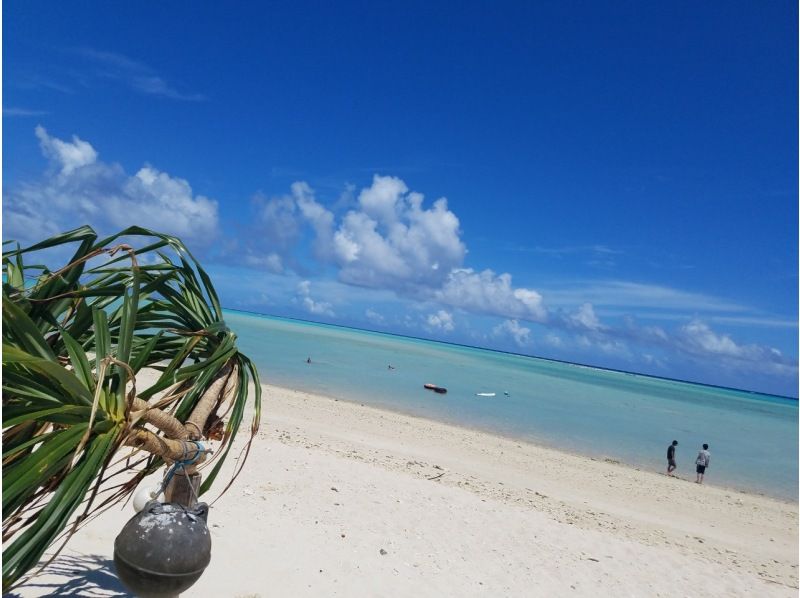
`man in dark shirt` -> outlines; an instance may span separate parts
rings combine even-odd
[[[668,459],[667,475],[672,476],[673,472],[676,468],[675,453],[678,442],[677,440],[673,440],[671,444],[667,450],[667,461]]]

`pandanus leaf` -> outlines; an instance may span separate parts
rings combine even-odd
[[[206,492],[216,479],[244,417],[246,405],[251,401],[254,415],[250,430],[251,441],[260,420],[261,397],[256,368],[236,347],[236,337],[225,324],[219,300],[210,278],[180,239],[134,226],[102,239],[87,225],[24,248],[4,242],[3,265],[3,488],[3,591],[17,583],[65,531],[70,532],[95,511],[94,499],[102,485],[103,472],[113,455],[121,449],[131,433],[146,424],[141,412],[131,415],[133,376],[146,367],[162,372],[151,388],[138,389],[137,398],[152,402],[158,393],[180,383],[179,391],[169,397],[170,409],[182,426],[219,373],[229,364],[236,364],[237,387],[227,422],[221,451],[201,490]],[[125,460],[121,474],[130,476],[98,504],[105,506],[126,498],[140,480],[162,462],[158,454],[136,466],[141,460]],[[36,263],[45,248],[50,255],[72,255],[65,263],[50,265]],[[248,381],[256,382],[254,397],[249,394]],[[83,503],[81,516],[75,514]]]

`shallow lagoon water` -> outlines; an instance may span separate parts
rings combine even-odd
[[[786,398],[694,384],[406,337],[226,310],[226,322],[239,336],[239,346],[257,365],[263,382],[366,404],[536,443],[600,459],[607,458],[645,469],[662,472],[666,465],[666,448],[673,439],[678,439],[677,474],[694,479],[694,459],[703,441],[710,445],[712,461],[706,476],[708,482],[787,499],[797,499],[798,478],[798,401]],[[447,394],[437,394],[423,388],[425,382],[447,387]],[[475,396],[478,392],[497,393],[494,397]]]

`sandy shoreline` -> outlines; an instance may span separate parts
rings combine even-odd
[[[798,579],[798,504],[683,480],[331,398],[265,385],[262,426],[245,469],[230,491],[213,506],[208,520],[213,539],[212,562],[201,579],[184,596],[552,596],[797,596]],[[77,535],[49,573],[36,578],[15,592],[20,596],[65,595],[124,596],[113,576],[113,539],[134,510],[129,506],[106,512]]]

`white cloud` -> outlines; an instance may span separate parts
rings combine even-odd
[[[584,303],[573,313],[568,316],[568,320],[571,326],[590,331],[598,331],[603,328],[594,311],[593,306],[589,303]]]
[[[420,289],[438,288],[451,270],[460,266],[467,250],[460,238],[459,220],[448,208],[446,199],[440,198],[428,208],[423,207],[424,195],[409,191],[403,180],[375,175],[372,184],[359,192],[356,206],[338,220],[334,213],[316,200],[313,189],[306,182],[295,182],[291,188],[291,196],[266,202],[259,215],[265,239],[277,228],[282,228],[286,242],[281,250],[288,251],[298,237],[296,230],[301,218],[314,230],[314,245],[317,258],[338,267],[338,277],[343,282],[358,286],[393,290],[402,294],[420,293]]]
[[[245,264],[246,265],[254,268],[263,269],[272,273],[279,274],[284,271],[283,262],[279,254],[273,252],[265,254],[259,254],[251,252],[246,252],[242,258]]]
[[[434,314],[429,314],[426,321],[429,327],[433,329],[441,330],[445,332],[451,332],[455,329],[452,314],[444,310],[440,310]]]
[[[740,316],[710,316],[709,318],[712,322],[717,323],[736,325],[785,328],[793,329],[797,329],[799,320],[776,317]]]
[[[335,314],[332,309],[332,304],[325,302],[319,302],[315,301],[309,297],[302,298],[302,302],[305,308],[309,313],[317,315],[327,315],[333,317]]]
[[[371,309],[365,309],[365,317],[371,322],[375,324],[382,324],[386,321],[383,315],[376,311]]]
[[[192,244],[203,245],[211,243],[218,234],[218,210],[216,201],[194,194],[188,182],[148,166],[143,167],[133,176],[128,176],[120,165],[98,161],[98,152],[88,143],[74,135],[71,142],[51,137],[42,126],[35,128],[43,151],[55,168],[36,182],[24,184],[10,191],[4,198],[5,233],[7,237],[29,242],[88,223],[101,233],[109,233],[133,225],[175,235]]]
[[[344,282],[362,286],[403,290],[421,286],[439,286],[450,270],[461,265],[467,249],[460,239],[459,220],[448,208],[446,198],[437,199],[429,209],[422,208],[424,197],[418,193],[408,193],[405,184],[397,178],[375,175],[372,185],[359,193],[359,209],[349,211],[342,220],[333,237],[333,254],[340,268],[339,275]]]
[[[168,228],[172,232],[181,237],[210,240],[216,235],[218,222],[216,202],[201,195],[194,196],[188,181],[172,176],[147,165],[139,170],[135,176],[128,178],[123,186],[121,194],[109,198],[110,217],[115,224],[120,227],[130,223],[138,223],[142,226],[156,230]]]
[[[297,292],[301,295],[308,296],[310,292],[311,281],[307,280],[303,280],[297,284]]]
[[[576,307],[588,302],[597,307],[627,308],[638,313],[644,310],[657,310],[660,315],[666,312],[695,313],[699,311],[725,312],[732,313],[746,311],[746,307],[733,302],[700,293],[689,292],[660,285],[646,284],[627,281],[612,280],[608,281],[591,281],[583,283],[576,283],[567,287],[558,287],[544,288],[540,291],[547,297],[548,305],[566,308]]]
[[[671,342],[672,346],[680,352],[727,369],[742,372],[754,372],[796,378],[798,371],[797,359],[784,357],[778,349],[756,344],[739,344],[728,335],[715,332],[704,322],[698,319],[693,320],[679,328]]]
[[[627,344],[623,341],[619,339],[594,339],[594,345],[604,353],[623,357],[630,360],[633,356]]]
[[[648,365],[656,368],[664,371],[667,367],[667,361],[664,359],[655,356],[651,354],[646,353],[641,355],[642,362]]]
[[[61,166],[60,174],[69,175],[77,168],[95,163],[98,155],[90,144],[73,135],[71,143],[50,137],[42,126],[38,125],[35,129],[35,133],[40,142],[40,146],[45,156]]]
[[[46,111],[16,107],[3,107],[2,112],[3,117],[25,117],[42,116],[50,113]]]
[[[625,341],[632,341],[641,346],[667,351],[669,355],[687,357],[711,367],[724,368],[746,372],[757,372],[790,376],[797,376],[797,362],[783,357],[777,349],[761,345],[737,343],[730,335],[716,332],[706,323],[696,318],[673,331],[668,332],[659,327],[650,326],[640,327],[629,317],[624,327],[616,328],[604,327],[597,333],[592,335],[591,344],[608,353],[627,354],[629,350]],[[655,363],[652,357],[640,359],[645,363]],[[665,362],[661,361],[655,365],[663,366]]]
[[[188,101],[200,101],[205,100],[204,94],[193,93],[189,94],[180,92],[159,76],[150,74],[143,74],[131,76],[127,83],[135,90],[145,94],[160,96],[175,100]]]
[[[314,230],[316,236],[314,244],[317,256],[326,261],[330,259],[330,248],[332,243],[334,216],[330,211],[316,201],[313,191],[306,182],[296,182],[291,185],[292,196],[305,220],[309,222]]]
[[[300,230],[295,202],[292,197],[280,197],[267,200],[262,195],[257,195],[253,201],[257,208],[257,221],[259,228],[259,238],[267,246],[276,248],[284,251],[295,244],[300,234]]]
[[[200,101],[205,100],[205,95],[197,93],[186,93],[178,90],[150,67],[145,64],[120,54],[87,48],[82,48],[75,51],[76,53],[98,67],[94,73],[83,73],[84,77],[93,75],[98,80],[113,80],[121,83],[140,93],[181,101]]]
[[[460,238],[459,219],[448,208],[446,198],[437,199],[430,208],[424,208],[424,195],[410,191],[400,178],[375,175],[371,185],[358,193],[356,206],[338,220],[333,212],[317,201],[313,190],[305,181],[292,184],[291,195],[261,203],[259,214],[263,243],[270,249],[289,254],[300,235],[298,231],[300,218],[314,229],[316,257],[338,267],[338,279],[346,284],[393,291],[401,296],[432,299],[443,305],[462,309],[466,311],[539,322],[546,320],[547,313],[540,294],[533,289],[513,287],[510,273],[497,275],[489,269],[479,273],[460,267],[468,250]]]
[[[546,321],[547,315],[541,295],[532,289],[512,287],[512,276],[507,273],[497,275],[489,269],[479,273],[469,269],[456,269],[450,272],[442,288],[433,293],[436,300],[442,303],[474,312],[482,313],[510,318],[541,322]]]
[[[316,301],[310,297],[311,287],[311,283],[308,279],[298,283],[297,288],[298,297],[295,298],[304,308],[308,312],[315,315],[326,315],[332,317],[336,316],[330,303],[326,302]]]
[[[493,328],[493,335],[499,337],[506,336],[510,336],[518,346],[523,347],[530,344],[530,339],[531,329],[521,325],[515,318],[511,320],[506,320]]]
[[[404,195],[408,192],[408,188],[403,181],[395,177],[375,175],[371,187],[363,189],[359,195],[358,201],[363,212],[370,218],[381,224],[389,226],[397,222],[399,218],[398,210],[402,204]]]
[[[307,223],[314,230],[314,248],[317,259],[323,262],[332,262],[333,258],[331,249],[333,234],[334,215],[315,200],[314,193],[308,184],[296,181],[291,187],[291,194],[267,199],[259,193],[252,199],[256,211],[255,229],[244,242],[248,247],[249,252],[256,255],[269,254],[273,263],[280,260],[281,268],[299,269],[295,252],[297,244],[303,237],[303,228]],[[258,267],[258,263],[250,263],[253,267]],[[271,269],[274,273],[279,270]]]
[[[280,228],[273,236],[280,240],[284,234],[287,249],[303,237],[302,225],[311,226],[317,259],[336,268],[339,283],[389,293],[394,297],[422,300],[418,305],[438,304],[429,315],[415,323],[431,330],[448,331],[453,329],[452,310],[503,318],[505,322],[492,330],[496,336],[506,335],[520,346],[531,342],[531,333],[525,322],[541,323],[552,330],[541,342],[563,353],[568,349],[659,366],[665,362],[657,360],[680,356],[709,364],[721,359],[736,359],[743,370],[796,372],[796,366],[765,347],[737,344],[727,335],[714,333],[707,325],[695,322],[676,331],[637,324],[629,314],[646,319],[686,318],[686,313],[726,314],[740,319],[752,312],[747,307],[715,297],[657,285],[620,281],[595,281],[546,290],[514,286],[511,274],[488,270],[478,271],[462,266],[468,250],[461,238],[459,220],[442,198],[425,207],[423,195],[413,192],[400,178],[375,175],[371,185],[358,191],[348,189],[346,201],[339,201],[336,208],[329,208],[318,202],[311,187],[302,181],[292,185],[291,195],[274,201],[269,211],[263,209],[264,231]],[[587,248],[599,256],[620,253],[603,246]],[[303,302],[308,310],[323,309],[308,296]],[[364,312],[368,320],[383,323],[373,312]],[[406,326],[414,327],[407,317]],[[297,269],[295,263],[285,267]]]
[[[727,335],[721,335],[714,333],[708,325],[698,320],[694,320],[680,328],[679,335],[679,340],[684,348],[693,353],[708,353],[733,357],[741,357],[746,349],[738,345]]]
[[[557,348],[563,346],[563,342],[561,338],[557,335],[552,333],[548,333],[544,338],[545,343],[553,347]]]
[[[599,352],[606,355],[624,359],[628,361],[632,360],[634,356],[626,342],[621,339],[608,336],[592,334],[580,334],[574,337],[575,345],[583,351],[590,354],[595,355]]]

